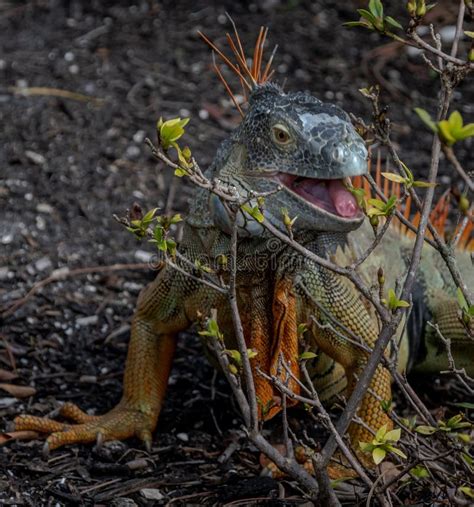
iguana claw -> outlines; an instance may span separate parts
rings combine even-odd
[[[122,440],[134,436],[143,441],[148,452],[151,448],[152,432],[156,423],[157,416],[152,413],[145,413],[121,403],[111,411],[102,416],[90,416],[81,411],[78,407],[72,404],[67,404],[66,408],[61,409],[60,414],[79,424],[62,423],[51,419],[26,415],[20,415],[14,420],[16,430],[32,430],[49,434],[42,452],[46,454],[50,451],[66,444],[96,442],[99,447],[106,441],[113,440]]]

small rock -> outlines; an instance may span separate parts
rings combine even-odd
[[[124,289],[130,291],[128,292],[136,293],[140,292],[143,288],[143,284],[138,283],[134,282],[124,282],[123,287]]]
[[[440,28],[439,33],[443,42],[448,44],[453,42],[455,37],[456,31],[456,26],[454,25],[448,25]]]
[[[161,490],[150,488],[145,488],[140,490],[140,494],[146,499],[159,501],[164,499],[164,495],[159,491]]]
[[[41,213],[51,214],[54,210],[54,209],[50,204],[46,203],[38,203],[36,207],[36,210]]]
[[[120,497],[122,498],[117,498],[113,499],[110,503],[110,507],[137,507],[137,505],[133,499],[126,497]]]
[[[17,398],[9,397],[0,397],[0,409],[4,409],[12,406],[18,402],[19,401]]]
[[[137,250],[134,255],[136,260],[140,262],[146,263],[151,261],[154,254],[153,253],[141,250]]]
[[[149,464],[147,460],[144,458],[137,458],[139,459],[132,460],[126,463],[126,466],[131,470],[138,470],[142,469],[147,468]]]
[[[131,160],[136,159],[140,156],[141,151],[139,147],[135,145],[131,145],[127,147],[126,152],[126,157]]]
[[[207,120],[209,117],[209,113],[208,111],[204,109],[200,109],[198,114],[200,119],[205,120]]]
[[[135,143],[140,144],[144,141],[146,133],[142,130],[138,130],[133,136],[133,140]]]
[[[90,315],[92,316],[83,317],[76,319],[76,324],[81,327],[86,326],[93,325],[97,324],[98,320],[98,316],[96,315]]]
[[[9,276],[9,268],[5,266],[6,267],[0,267],[0,280],[6,280]]]
[[[2,244],[10,244],[13,240],[13,234],[9,233],[1,237],[1,240]]]
[[[178,439],[184,442],[189,442],[189,437],[187,433],[179,433],[176,435]]]
[[[114,139],[119,137],[120,135],[120,131],[119,129],[115,127],[110,127],[106,132],[106,137],[110,139]]]
[[[32,162],[37,165],[44,165],[46,162],[46,158],[42,155],[33,151],[29,150],[26,150],[25,153],[26,158]]]
[[[41,230],[41,231],[45,230],[46,226],[46,222],[42,216],[39,215],[35,217],[35,220],[37,229]]]
[[[52,262],[50,258],[46,256],[39,259],[35,262],[35,269],[38,271],[44,271],[52,268]]]

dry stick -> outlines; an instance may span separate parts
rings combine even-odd
[[[365,261],[375,249],[379,244],[389,227],[391,223],[394,216],[392,213],[386,220],[381,229],[377,234],[375,238],[369,248],[357,259],[351,264],[346,268],[351,269],[355,269],[365,262]]]
[[[420,48],[430,52],[445,61],[464,68],[468,70],[474,70],[474,64],[451,56],[436,48],[425,42],[417,33],[415,27],[410,28],[407,34],[417,45]],[[403,44],[413,46],[410,44],[406,41],[402,39],[400,40]]]
[[[25,296],[17,300],[6,310],[1,315],[2,318],[6,318],[14,313],[22,306],[39,290],[50,283],[66,279],[66,278],[94,273],[109,272],[123,270],[153,269],[150,263],[138,263],[136,264],[117,264],[105,266],[99,266],[79,268],[72,270],[59,269],[51,275],[40,281],[35,283]]]
[[[328,413],[321,402],[312,382],[306,366],[306,362],[302,362],[301,369],[305,377],[306,383],[310,387],[312,398],[315,402],[316,406],[325,419],[327,427],[335,437],[340,448],[345,457],[347,458],[351,465],[368,486],[370,488],[373,484],[372,480],[367,475],[357,459],[353,455],[351,451],[337,431]]]
[[[382,330],[365,367],[347,403],[345,408],[336,425],[339,434],[345,434],[357,410],[359,405],[368,388],[378,366],[381,358],[391,338],[396,331],[404,313],[404,309],[398,308],[394,313],[391,320],[383,323]],[[434,194],[434,185],[431,185],[427,190],[422,209],[419,227],[405,280],[400,299],[405,300],[409,298],[415,281],[416,272],[420,261],[428,221]],[[439,137],[435,134],[432,145],[431,161],[428,182],[434,184],[437,176],[441,146]],[[337,443],[335,438],[332,434],[325,445],[322,452],[326,464],[336,449]],[[440,107],[440,115],[445,116],[448,108],[451,95],[443,83]]]
[[[468,187],[471,192],[474,192],[474,182],[469,176],[464,169],[457,158],[453,150],[450,146],[443,145],[443,151],[447,158],[453,166],[459,175],[464,181]]]
[[[91,102],[97,105],[101,105],[106,101],[103,99],[89,96],[79,93],[55,88],[45,87],[29,87],[25,88],[12,86],[7,90],[17,95],[28,96],[50,96],[74,100],[84,102]]]
[[[451,50],[450,57],[456,57],[460,38],[461,38],[465,12],[465,0],[460,0],[459,5],[457,21],[456,25],[455,34]]]
[[[407,380],[404,374],[400,374],[395,367],[389,370],[397,383],[404,393],[407,399],[419,415],[427,422],[431,425],[435,425],[436,421],[419,397],[410,385]]]
[[[322,404],[316,391],[312,383],[304,362],[302,362],[301,369],[305,376],[306,384],[303,383],[293,375],[289,367],[285,365],[285,369],[290,376],[309,394],[310,398],[298,395],[290,389],[275,375],[268,375],[260,370],[259,373],[279,389],[281,393],[296,401],[312,406],[318,409],[321,418],[326,426],[336,439],[341,451],[355,471],[359,474],[360,478],[366,483],[370,489],[373,485],[372,480],[368,477],[363,468],[344,441],[342,436],[338,433],[328,413]],[[315,466],[321,491],[326,487],[324,476],[327,477],[326,464],[320,454],[315,460]],[[377,494],[381,505],[387,505],[382,497]],[[321,499],[319,499],[322,505],[328,505],[323,503]]]
[[[471,289],[468,288],[457,266],[457,265],[454,253],[451,247],[446,244],[434,226],[428,221],[427,228],[433,237],[435,244],[434,246],[439,252],[447,266],[454,281],[463,293],[469,305],[474,304],[474,297],[471,292]],[[389,138],[387,138],[386,143],[391,155],[401,170],[402,166],[401,161]],[[410,188],[409,191],[413,201],[420,211],[422,208],[422,203],[413,188]],[[447,105],[442,112],[442,115],[446,117]],[[434,192],[433,188],[427,189]],[[417,234],[419,229],[418,227]]]
[[[251,368],[237,302],[236,285],[237,261],[237,242],[238,238],[237,229],[237,222],[234,215],[234,220],[231,239],[230,262],[229,299],[236,337],[242,360],[244,382],[247,390],[247,398],[246,400],[241,389],[235,386],[234,392],[240,390],[245,401],[244,407],[248,407],[247,428],[250,440],[256,445],[258,449],[266,455],[282,470],[301,483],[310,493],[313,498],[317,498],[319,491],[318,482],[302,467],[298,465],[294,459],[286,458],[279,453],[263,436],[259,430],[258,423],[258,415],[257,404],[254,380]],[[229,372],[227,367],[225,373]]]
[[[237,245],[238,237],[236,216],[234,216],[234,222],[232,230],[230,249],[230,269],[229,292],[229,300],[234,328],[239,349],[242,359],[243,372],[247,391],[247,398],[250,408],[250,421],[249,428],[252,433],[258,431],[258,411],[255,390],[255,385],[249,358],[239,311],[237,301],[236,279],[237,267],[237,254],[238,256]]]
[[[249,404],[242,389],[241,388],[237,379],[229,370],[229,361],[227,356],[224,351],[224,346],[217,338],[211,339],[211,342],[222,370],[231,387],[242,414],[249,438],[253,444],[282,470],[296,480],[309,491],[312,498],[317,499],[319,488],[317,481],[302,467],[294,460],[287,459],[268,442],[257,428],[255,431],[249,431],[251,421]],[[245,347],[241,352],[242,357],[247,354]],[[255,400],[255,392],[252,393]]]

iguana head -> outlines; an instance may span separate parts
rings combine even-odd
[[[346,188],[344,179],[367,173],[367,152],[363,140],[356,132],[347,114],[335,105],[325,103],[306,93],[284,93],[277,85],[265,84],[256,88],[250,96],[248,110],[239,126],[233,134],[231,147],[227,160],[217,172],[216,176],[233,185],[245,196],[250,192],[261,193],[281,190],[265,197],[264,216],[281,230],[285,230],[282,209],[285,209],[290,218],[298,217],[293,226],[294,230],[323,231],[349,231],[359,227],[364,217],[354,197]],[[239,217],[240,233],[244,235],[257,235],[262,227],[246,216]],[[217,223],[228,223],[223,206],[213,199],[214,214]]]

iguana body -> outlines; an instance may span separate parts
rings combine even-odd
[[[280,209],[285,207],[290,217],[298,216],[294,226],[295,240],[319,255],[345,263],[369,246],[373,236],[352,196],[342,185],[340,178],[366,173],[367,151],[345,113],[306,94],[285,94],[274,85],[263,85],[252,93],[247,114],[242,123],[220,149],[206,176],[233,185],[242,196],[284,188],[265,198],[265,220],[286,233]],[[324,400],[351,390],[367,359],[367,354],[326,324],[334,318],[371,348],[378,336],[379,324],[373,309],[348,280],[308,260],[274,237],[247,214],[238,212],[237,294],[240,313],[247,345],[259,352],[252,362],[261,417],[270,418],[281,409],[273,400],[280,393],[255,370],[276,374],[279,354],[287,361],[295,375],[299,375],[297,324],[310,321],[308,339],[318,356],[311,366],[314,383]],[[162,404],[175,347],[176,336],[214,308],[228,348],[234,348],[234,330],[227,296],[167,265],[140,296],[133,321],[124,381],[124,395],[118,406],[104,416],[90,417],[67,403],[62,413],[81,424],[68,425],[37,417],[21,416],[16,419],[17,429],[33,429],[50,433],[46,444],[52,449],[66,443],[94,441],[99,436],[104,439],[121,439],[136,435],[149,445]],[[444,273],[436,253],[427,250],[420,270],[411,321],[404,335],[399,367],[404,370],[410,362],[424,371],[434,371],[446,365],[437,358],[446,356],[426,324],[427,319],[439,324],[444,336],[452,340],[453,353],[460,365],[473,373],[472,342],[457,315],[453,284]],[[184,230],[180,253],[189,259],[222,271],[225,280],[229,273],[218,263],[221,255],[229,256],[232,222],[220,200],[206,190],[197,189]],[[395,277],[403,275],[410,242],[391,231],[360,269],[371,285],[375,282],[377,269],[384,265],[388,287],[395,287]],[[390,374],[380,365],[357,413],[371,429],[390,422],[382,410],[379,399],[391,399]],[[467,286],[474,287],[474,274],[470,259],[466,256],[460,260]],[[353,423],[349,431],[353,441],[371,439],[366,428]],[[289,386],[298,392],[298,385],[293,381]],[[181,264],[184,270],[190,271],[189,264]],[[311,316],[323,324],[317,326]]]

